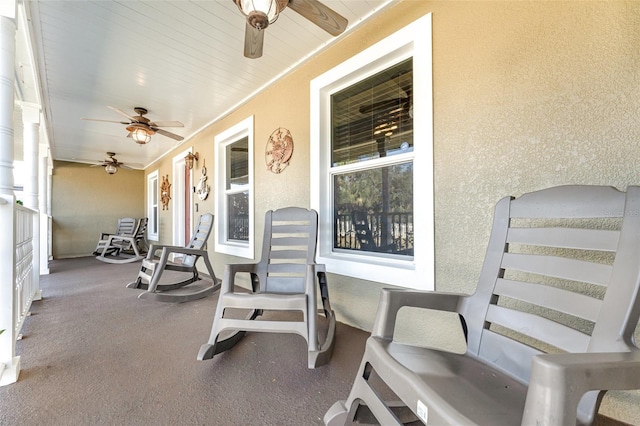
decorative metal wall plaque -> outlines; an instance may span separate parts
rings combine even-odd
[[[277,174],[282,172],[288,165],[293,151],[293,139],[289,130],[284,128],[278,128],[272,133],[267,142],[265,154],[267,169]]]
[[[162,206],[162,210],[168,210],[168,205],[169,201],[171,198],[170,194],[171,186],[168,179],[168,175],[162,177],[162,183],[160,189],[160,198]]]

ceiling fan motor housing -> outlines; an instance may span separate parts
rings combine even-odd
[[[280,13],[287,7],[289,0],[234,0],[239,10],[246,16],[248,24],[259,30],[263,30],[276,21]]]
[[[247,17],[247,22],[253,27],[259,30],[263,30],[267,28],[270,22],[266,14],[262,12],[258,11],[252,11]]]

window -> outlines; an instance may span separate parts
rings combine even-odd
[[[311,83],[311,203],[320,215],[318,261],[326,264],[329,272],[386,283],[424,289],[433,289],[433,197],[431,51],[431,15],[419,20],[315,79]]]
[[[214,141],[216,148],[216,177],[215,184],[219,195],[216,200],[215,212],[217,220],[216,251],[247,258],[254,258],[253,234],[253,117],[249,117],[236,125],[215,137]]]
[[[392,254],[402,256],[413,256],[413,177],[412,58],[402,62],[331,95],[331,158],[334,225],[333,250],[343,249]]]
[[[155,241],[158,241],[158,199],[158,171],[156,170],[147,176],[147,215],[148,219],[147,234],[147,239]]]

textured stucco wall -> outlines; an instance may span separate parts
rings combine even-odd
[[[52,254],[54,258],[86,256],[92,253],[102,232],[115,231],[118,217],[131,217],[138,218],[144,216],[144,171],[120,169],[115,175],[109,175],[100,167],[90,167],[86,164],[55,161],[52,179],[52,215],[53,219],[52,238]]]
[[[260,247],[264,210],[289,205],[309,206],[309,81],[425,14],[433,12],[433,65],[436,290],[472,292],[481,268],[495,202],[506,195],[515,195],[558,184],[608,184],[623,189],[630,184],[637,184],[640,132],[640,2],[446,1],[406,0],[399,2],[313,58],[249,102],[189,141],[206,159],[209,176],[213,176],[213,136],[250,115],[255,115],[256,247]],[[368,330],[372,327],[381,284],[332,275],[330,279],[331,299],[340,321]],[[441,344],[459,351],[463,346],[456,318],[447,315],[404,313],[403,336],[408,340]],[[264,169],[263,148],[271,131],[280,126],[290,129],[296,142],[291,164],[281,175],[274,175]],[[640,424],[640,393],[614,393],[607,397],[600,412],[633,424]],[[220,275],[226,263],[239,260],[212,253],[213,266]],[[169,155],[147,171],[159,168],[161,174],[171,173]],[[170,214],[162,213],[160,230],[170,229]],[[201,210],[213,211],[212,198],[200,204]]]

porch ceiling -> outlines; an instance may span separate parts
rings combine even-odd
[[[51,159],[82,162],[102,161],[107,151],[116,152],[119,161],[138,164],[140,169],[147,166],[181,143],[186,144],[193,135],[257,93],[263,88],[336,39],[292,10],[286,9],[275,23],[266,30],[263,58],[250,60],[243,56],[244,19],[232,0],[83,0],[24,0],[26,25],[18,25],[20,34],[17,41],[16,70],[19,101],[41,104],[44,109],[46,134],[51,148]],[[178,120],[184,124],[184,128],[165,128],[186,138],[181,142],[156,134],[148,145],[140,146],[128,138],[124,124],[80,120],[86,118],[121,121],[127,119],[106,106],[113,106],[135,117],[134,106],[148,108],[148,118],[154,121]],[[342,37],[365,19],[395,0],[321,0],[328,6],[348,19],[349,25]],[[16,126],[16,140],[21,144],[21,124]],[[16,158],[21,159],[21,148],[17,147]]]

